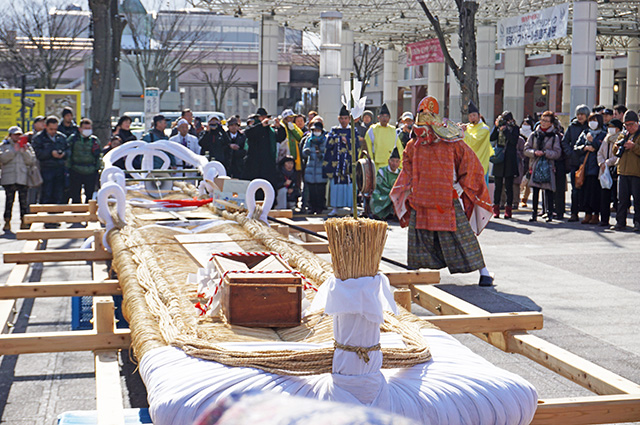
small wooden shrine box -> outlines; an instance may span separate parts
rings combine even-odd
[[[212,260],[221,276],[231,270],[225,277],[222,289],[221,303],[222,311],[229,324],[251,327],[292,327],[300,325],[301,319],[302,282],[301,277],[288,272],[293,270],[277,256],[265,254],[257,256],[247,257],[234,255],[221,257],[214,256]]]

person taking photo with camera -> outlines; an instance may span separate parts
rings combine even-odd
[[[631,110],[625,112],[623,121],[625,130],[620,136],[614,148],[614,154],[619,157],[618,166],[618,192],[619,199],[616,217],[616,224],[613,229],[618,231],[622,231],[626,229],[627,212],[631,204],[631,198],[633,195],[634,209],[634,225],[633,230],[640,233],[640,134],[638,120],[638,114]]]

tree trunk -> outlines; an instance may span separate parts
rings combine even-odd
[[[92,12],[93,32],[94,39],[93,46],[93,63],[91,81],[91,93],[90,116],[93,122],[94,133],[104,147],[110,140],[111,134],[111,117],[115,86],[119,68],[121,37],[126,22],[118,13],[117,0],[89,0],[89,6]]]
[[[460,67],[462,74],[462,79],[459,80],[462,98],[460,107],[463,120],[468,114],[468,103],[472,100],[478,106],[478,97],[477,54],[475,20],[475,16],[478,9],[478,3],[471,1],[463,1],[459,11],[459,32],[460,48],[462,52],[462,63]]]

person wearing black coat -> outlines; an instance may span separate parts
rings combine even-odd
[[[130,127],[132,122],[132,118],[126,115],[120,117],[116,126],[116,131],[114,136],[118,136],[122,143],[125,143],[130,141],[137,140],[136,136],[130,131]]]
[[[230,162],[228,156],[230,143],[228,135],[221,125],[217,116],[212,115],[209,120],[208,129],[202,136],[199,141],[199,144],[201,148],[201,154],[205,155],[209,161],[215,160],[223,164],[228,174]]]
[[[271,126],[269,116],[264,108],[259,108],[255,120],[255,124],[245,129],[244,133],[247,138],[247,155],[245,161],[244,180],[252,180],[258,178],[265,179],[270,182],[276,192],[283,185],[276,167],[276,162],[278,151],[278,143],[282,142],[285,138],[279,138],[277,129]],[[275,123],[277,127],[280,123]]]
[[[578,215],[583,208],[582,203],[582,193],[580,188],[576,188],[575,183],[575,173],[579,168],[581,164],[581,158],[584,159],[581,151],[575,151],[575,145],[581,134],[589,130],[587,119],[590,113],[589,107],[585,105],[579,105],[576,109],[576,117],[568,127],[562,140],[563,157],[568,159],[568,169],[570,173],[570,178],[572,186],[571,199],[571,216],[568,221],[574,222],[579,220]]]
[[[506,191],[505,218],[512,218],[513,192],[513,187],[514,177],[519,174],[518,163],[517,148],[520,135],[520,130],[514,119],[510,111],[504,111],[496,120],[495,125],[490,136],[490,140],[498,150],[500,148],[504,149],[504,159],[500,162],[494,162],[493,171],[495,186],[494,196],[493,215],[497,219],[500,215],[500,201],[503,187]]]
[[[64,196],[65,190],[65,163],[69,157],[70,153],[70,149],[65,135],[58,131],[58,119],[54,116],[49,116],[45,122],[45,130],[41,131],[33,138],[32,145],[40,165],[41,173],[43,181],[41,195],[41,202],[45,204],[62,204],[65,200]]]
[[[247,138],[243,133],[238,130],[240,126],[238,121],[234,116],[227,122],[228,129],[227,134],[230,142],[227,154],[229,161],[228,175],[233,178],[242,178],[244,171],[245,158],[247,153],[246,146]]]

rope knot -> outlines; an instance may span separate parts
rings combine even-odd
[[[334,348],[341,349],[341,350],[355,353],[358,357],[366,363],[370,362],[369,351],[380,351],[381,347],[380,343],[370,347],[362,347],[346,345],[339,343],[334,340]]]

